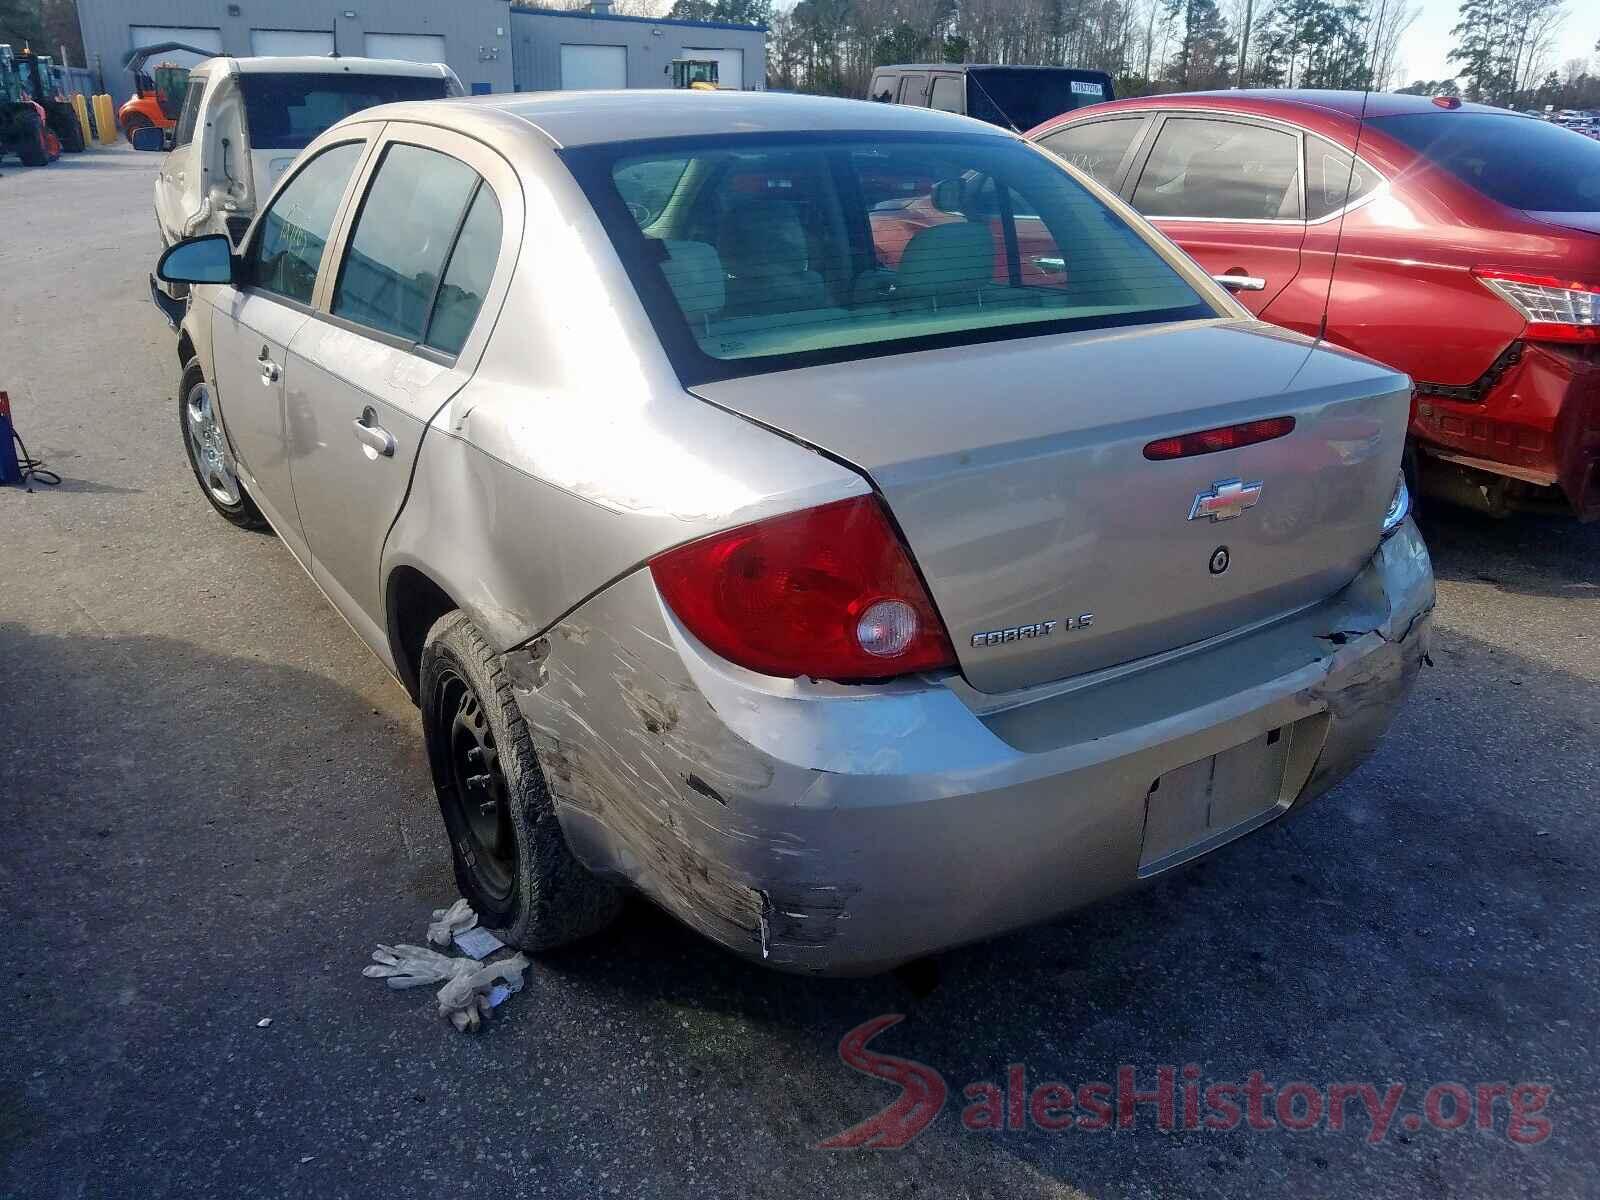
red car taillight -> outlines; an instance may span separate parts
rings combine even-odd
[[[684,626],[713,651],[741,666],[770,675],[849,681],[871,680],[956,665],[946,630],[907,554],[875,497],[862,496],[743,526],[675,548],[651,560],[650,569],[662,597]]]
[[[1484,285],[1518,311],[1528,323],[1524,337],[1536,341],[1575,342],[1600,341],[1600,283],[1566,280],[1553,277],[1476,267],[1473,273]]]

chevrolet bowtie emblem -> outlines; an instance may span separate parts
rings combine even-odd
[[[1255,506],[1259,500],[1262,490],[1262,482],[1245,483],[1238,479],[1217,481],[1209,488],[1196,494],[1188,517],[1191,521],[1207,517],[1213,523],[1240,517],[1246,510]]]

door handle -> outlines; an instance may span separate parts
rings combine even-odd
[[[361,416],[352,422],[355,435],[361,443],[381,457],[393,457],[396,445],[394,437],[377,424],[377,414],[373,407],[367,406],[363,411]]]
[[[1226,273],[1212,276],[1213,280],[1231,291],[1240,292],[1244,291],[1253,292],[1265,291],[1266,282],[1263,278],[1251,276],[1241,273]]]
[[[268,347],[263,345],[257,360],[261,373],[261,381],[264,386],[270,386],[276,383],[281,377],[281,367],[271,359]]]

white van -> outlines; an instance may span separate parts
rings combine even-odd
[[[432,99],[461,95],[463,90],[453,70],[442,64],[328,56],[324,57],[215,57],[193,68],[175,129],[166,132],[153,128],[136,131],[132,141],[137,149],[167,152],[155,185],[155,212],[164,247],[203,233],[223,233],[240,244],[257,210],[300,151],[327,128],[360,109],[394,101]]]

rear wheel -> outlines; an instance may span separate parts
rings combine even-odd
[[[623,903],[620,891],[593,876],[573,857],[561,829],[528,730],[497,655],[464,613],[454,612],[439,619],[427,635],[418,679],[427,754],[451,850],[457,885],[485,926],[509,944],[532,952],[549,949],[597,932],[611,922]]]
[[[85,149],[82,128],[78,122],[75,110],[68,102],[54,101],[46,106],[51,130],[55,133],[64,151],[70,153],[82,153]]]
[[[124,135],[131,146],[135,130],[152,126],[153,122],[143,115],[138,113],[132,113],[127,118],[123,126]]]
[[[180,386],[179,419],[184,444],[193,472],[202,492],[218,514],[239,528],[264,531],[269,525],[238,479],[237,468],[218,415],[212,390],[197,359],[191,359],[184,369]]]

